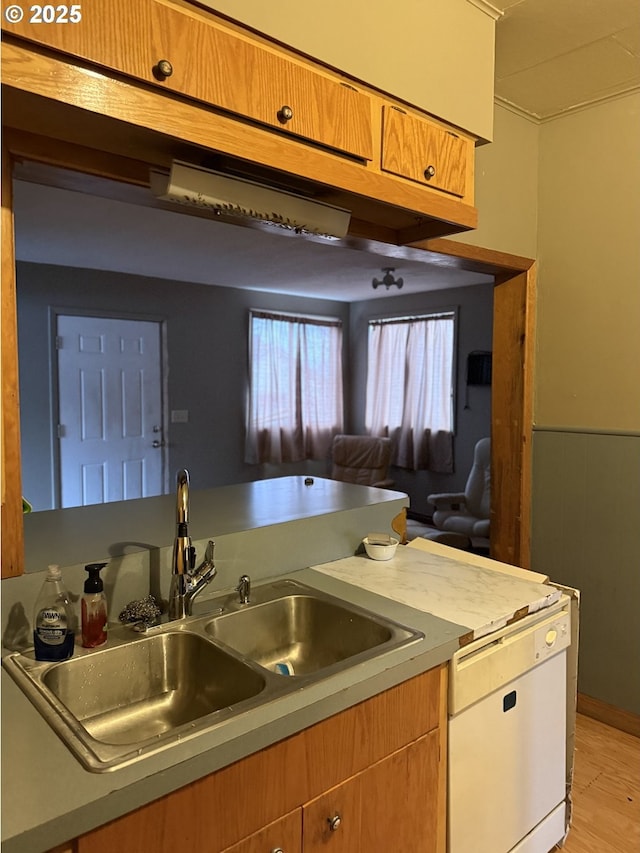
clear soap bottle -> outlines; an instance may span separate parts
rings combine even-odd
[[[74,649],[74,635],[75,619],[72,605],[63,581],[60,569],[57,565],[49,565],[46,578],[36,601],[34,612],[34,647],[36,659],[44,661],[59,661],[72,657]]]
[[[100,576],[100,571],[107,563],[94,563],[84,566],[89,575],[84,584],[84,593],[82,597],[81,606],[82,644],[84,648],[94,648],[104,645],[107,640],[107,601],[102,580]]]

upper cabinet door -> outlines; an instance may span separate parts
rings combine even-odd
[[[33,41],[243,117],[367,161],[373,159],[372,106],[370,97],[336,75],[329,74],[251,37],[226,27],[207,12],[198,12],[172,5],[161,0],[92,0],[80,8],[81,21],[37,22],[29,13],[16,25],[3,20],[4,31]],[[53,11],[67,7],[46,6]]]
[[[383,109],[383,134],[382,169],[395,174],[462,198],[466,194],[469,157],[473,157],[473,144],[470,139],[392,106],[385,105]]]
[[[18,23],[8,22],[2,16],[2,29],[4,34],[18,36],[93,63],[138,77],[151,76],[149,35],[151,21],[149,0],[136,0],[135,4],[127,0],[92,0],[84,4],[64,6],[50,5],[25,7],[25,14]]]
[[[336,77],[329,76],[266,45],[257,42],[197,15],[159,2],[153,2],[153,44],[157,61],[164,59],[171,63],[171,75],[164,80],[165,87],[239,115],[366,160],[373,158],[371,102],[368,96]]]

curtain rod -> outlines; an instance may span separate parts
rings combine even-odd
[[[455,319],[455,311],[447,311],[417,315],[409,315],[397,317],[370,319],[368,322],[369,325],[382,325],[412,322],[417,321],[424,321],[451,318]]]

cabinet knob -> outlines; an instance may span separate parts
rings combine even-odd
[[[284,124],[291,120],[293,117],[293,109],[287,105],[283,105],[277,113],[277,117],[280,122]]]
[[[280,847],[276,847],[278,848],[272,848],[274,849],[270,852],[273,853],[284,853],[284,850]]]
[[[154,76],[161,81],[165,80],[173,74],[173,67],[170,61],[162,58],[152,69]]]
[[[328,822],[330,831],[335,832],[340,827],[341,823],[341,818],[339,814],[337,814],[332,817],[328,818]]]
[[[429,180],[435,176],[436,170],[434,166],[433,165],[429,165],[424,171],[424,176],[425,180]]]

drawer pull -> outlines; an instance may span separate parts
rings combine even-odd
[[[330,831],[334,832],[337,831],[341,824],[341,819],[339,814],[337,814],[332,817],[328,819],[329,827]]]
[[[285,124],[293,118],[293,109],[287,105],[283,105],[277,113],[277,117],[280,122]]]
[[[154,76],[157,79],[161,81],[165,80],[173,74],[173,67],[170,61],[162,58],[152,69]]]
[[[424,176],[425,180],[429,180],[435,176],[436,170],[434,166],[433,165],[429,165],[424,171]]]

